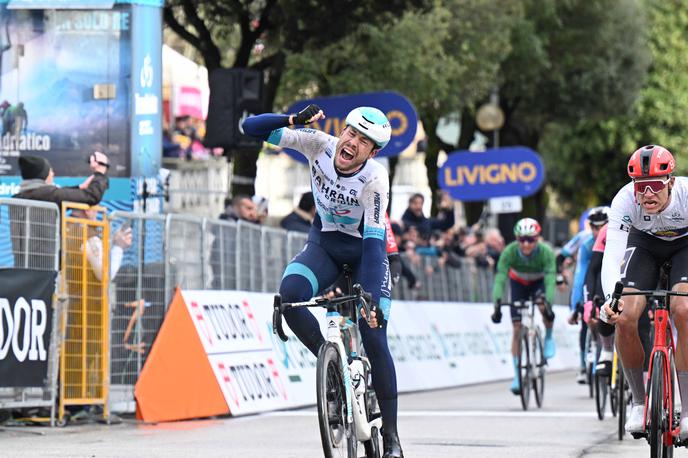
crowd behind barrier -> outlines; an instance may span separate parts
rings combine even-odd
[[[277,291],[285,265],[303,248],[307,238],[306,234],[239,221],[218,220],[178,214],[153,215],[115,211],[103,220],[110,226],[111,238],[119,231],[131,227],[132,243],[124,250],[120,268],[113,274],[109,284],[110,330],[110,386],[106,387],[112,412],[134,411],[133,388],[164,317],[175,288],[190,289],[234,290],[271,293]],[[472,257],[462,258],[451,267],[441,262],[440,256],[422,256],[406,262],[419,281],[420,287],[409,288],[403,278],[392,291],[393,299],[435,301],[476,302],[491,302],[491,291],[494,274],[491,267],[478,265]],[[31,233],[35,234],[34,225],[43,224],[42,233],[51,235],[47,241],[55,247],[46,268],[57,269],[60,231],[57,208],[51,204],[13,199],[0,199],[0,234],[11,234],[12,244],[6,243],[7,237],[0,238],[0,268],[18,266],[17,261],[27,263],[23,253],[31,247]],[[0,408],[18,406],[7,401],[18,397],[16,390],[0,391]],[[54,378],[43,389],[42,396],[48,400],[55,389]],[[55,357],[51,351],[51,374],[56,373]],[[558,304],[566,303],[565,295],[559,293]],[[34,251],[29,254],[46,256],[46,251]],[[38,214],[40,210],[48,211],[50,218]],[[15,244],[25,251],[12,250]],[[11,214],[22,215],[12,219]]]

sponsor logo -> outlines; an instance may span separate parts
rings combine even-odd
[[[632,224],[632,220],[631,220],[630,216],[626,215],[625,214],[621,220],[629,224]]]
[[[318,193],[330,201],[331,203],[342,204],[350,206],[359,206],[359,203],[357,199],[351,196],[345,194],[324,182],[321,176],[316,174],[312,181]]]
[[[647,221],[645,222],[650,221],[651,221],[651,217],[646,215],[643,217],[644,221]]]
[[[381,198],[380,193],[375,192],[374,195],[374,222],[378,223],[380,222],[381,206]]]
[[[273,372],[269,369],[267,364],[262,362],[254,362],[226,366],[226,371],[229,375],[229,379],[227,383],[231,384],[237,394],[236,406],[242,402],[247,403],[270,400],[284,396],[286,396],[286,392],[283,394],[276,388],[276,382],[273,378]]]
[[[252,329],[250,329],[247,320],[247,316],[238,304],[203,304],[203,313],[208,319],[207,321],[213,330],[218,341],[229,340],[260,340]]]
[[[45,361],[48,356],[44,345],[44,336],[47,324],[47,310],[45,302],[39,299],[31,299],[30,304],[27,299],[20,297],[12,308],[8,299],[0,297],[0,360],[5,359],[11,350],[17,361],[22,362],[28,358],[29,361]]]
[[[203,312],[199,305],[196,301],[192,301],[191,304],[192,311],[192,315],[196,321],[203,335],[210,346],[214,345],[213,342],[211,331],[207,322],[204,318]]]

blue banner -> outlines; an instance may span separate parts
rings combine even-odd
[[[162,102],[160,97],[162,92],[162,10],[158,7],[134,5],[132,27],[132,49],[131,158],[131,176],[155,177],[158,173],[161,165],[162,147]]]
[[[496,197],[519,196],[525,197],[533,194],[542,186],[545,176],[545,170],[539,155],[529,148],[519,146],[491,149],[485,152],[456,151],[451,153],[447,160],[438,172],[438,179],[440,187],[448,192],[455,199],[463,201],[478,201]]]
[[[384,112],[389,120],[392,128],[392,137],[388,145],[379,152],[378,157],[393,156],[398,155],[408,147],[415,139],[418,119],[415,108],[407,98],[397,92],[380,92],[376,93],[366,93],[318,98],[296,102],[288,108],[287,113],[296,113],[310,104],[316,104],[324,111],[326,118],[307,127],[323,131],[334,136],[338,136],[345,126],[345,119],[348,113],[353,109],[360,106],[369,106],[377,108]],[[285,153],[302,162],[306,162],[305,157],[293,150],[285,149]]]

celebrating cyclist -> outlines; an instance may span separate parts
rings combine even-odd
[[[644,352],[638,330],[638,320],[646,305],[645,296],[627,296],[619,305],[620,313],[612,311],[610,296],[617,281],[623,281],[625,291],[651,290],[657,287],[661,265],[671,260],[670,289],[684,292],[688,291],[688,204],[688,180],[684,177],[673,177],[675,162],[671,153],[660,145],[649,145],[636,150],[629,160],[627,170],[632,182],[622,187],[612,202],[602,267],[602,285],[607,301],[601,310],[600,319],[616,326],[617,347],[632,394],[633,407],[625,428],[629,432],[643,432],[645,389],[643,381],[643,368]],[[671,313],[678,332],[676,356],[677,378],[682,401],[680,429],[681,440],[688,438],[688,300],[682,297],[671,298]]]
[[[264,139],[277,146],[295,149],[304,155],[309,162],[311,181],[317,212],[305,247],[288,265],[283,275],[279,291],[285,302],[296,302],[308,300],[335,281],[345,263],[352,267],[354,280],[373,296],[373,304],[370,327],[362,317],[358,322],[363,344],[371,364],[372,379],[379,403],[383,424],[384,458],[397,458],[403,456],[397,432],[397,391],[395,367],[388,346],[386,332],[390,309],[390,276],[386,254],[384,217],[389,197],[389,180],[387,171],[379,162],[371,160],[391,139],[391,126],[386,116],[379,109],[368,107],[355,108],[347,115],[344,128],[338,138],[313,129],[289,129],[288,126],[305,125],[325,118],[323,111],[317,105],[310,105],[298,113],[290,115],[263,114],[247,118],[243,123],[243,129],[246,134]],[[305,346],[316,356],[325,341],[316,318],[305,308],[293,308],[284,312],[288,325]]]
[[[498,324],[501,320],[501,302],[507,277],[510,279],[511,302],[528,300],[532,297],[537,297],[544,289],[546,302],[539,305],[545,327],[544,358],[552,358],[555,353],[555,343],[552,336],[554,315],[550,305],[554,299],[556,275],[556,265],[554,253],[550,247],[539,241],[541,229],[540,224],[532,218],[524,218],[517,222],[514,229],[516,240],[508,245],[499,258],[493,289],[493,300],[495,304],[495,309],[491,319]],[[511,311],[512,326],[513,330],[511,347],[515,372],[514,380],[511,386],[511,391],[515,394],[520,394],[521,388],[519,378],[518,357],[520,350],[519,336],[521,323],[521,310],[517,309],[512,306]]]

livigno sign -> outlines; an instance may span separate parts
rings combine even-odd
[[[438,179],[441,188],[449,192],[453,198],[464,201],[478,201],[496,197],[513,196],[528,196],[533,194],[543,185],[545,173],[543,164],[538,154],[529,148],[517,146],[492,149],[485,152],[475,153],[467,151],[453,151],[438,172]]]

